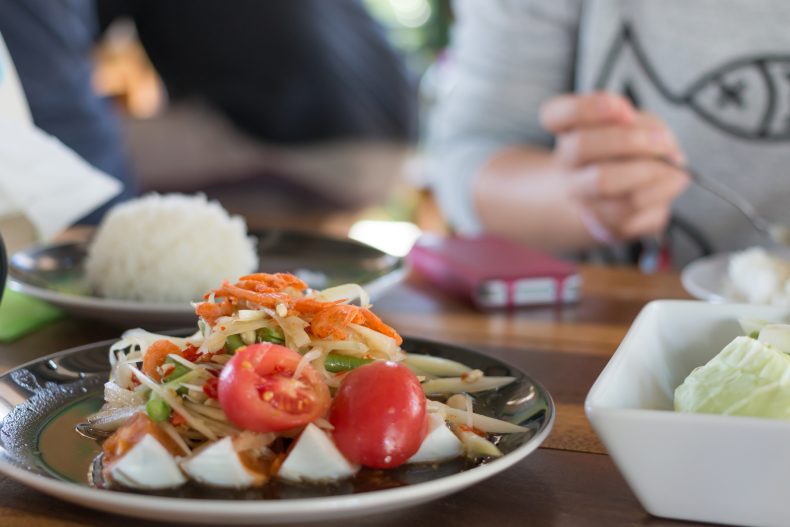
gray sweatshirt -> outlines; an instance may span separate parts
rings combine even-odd
[[[431,174],[439,203],[452,224],[461,232],[474,233],[481,229],[471,198],[471,187],[482,165],[500,148],[520,144],[552,147],[552,137],[541,128],[537,114],[541,103],[551,96],[571,91],[586,92],[603,89],[627,95],[641,107],[662,117],[678,138],[693,168],[734,188],[772,220],[790,224],[790,33],[790,3],[772,0],[459,0],[455,5],[458,19],[449,60],[442,77],[442,95],[430,122]],[[728,251],[766,242],[736,210],[709,193],[693,185],[675,203],[673,213],[679,224],[691,225],[715,251]],[[700,254],[700,245],[688,235],[688,229],[673,227],[670,236],[675,264],[682,265]]]

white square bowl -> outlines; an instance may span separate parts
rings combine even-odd
[[[752,526],[790,526],[790,422],[754,418],[673,412],[673,391],[695,367],[703,365],[741,332],[737,318],[747,317],[779,322],[788,322],[790,313],[786,308],[732,304],[717,305],[696,301],[654,301],[641,311],[617,350],[590,390],[585,402],[587,416],[619,469],[645,509],[651,514],[669,518]]]

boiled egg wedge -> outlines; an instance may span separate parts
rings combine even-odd
[[[175,457],[185,451],[160,427],[143,412],[139,412],[131,417],[110,437],[102,445],[104,467],[103,472],[106,479],[132,488],[143,489],[159,489],[179,486],[187,480],[178,467]]]
[[[428,432],[417,452],[407,460],[407,463],[436,463],[459,457],[463,455],[464,451],[463,445],[456,435],[448,428],[442,416],[436,413],[428,413]]]
[[[110,465],[109,472],[113,480],[128,487],[140,489],[159,489],[175,487],[185,483],[186,479],[177,464],[174,458],[162,444],[149,433],[142,438],[128,452]]]
[[[336,481],[353,476],[358,471],[359,467],[349,462],[341,453],[327,434],[312,423],[306,426],[279,469],[278,477],[289,481],[318,482]]]
[[[219,487],[236,488],[244,488],[261,485],[269,479],[268,463],[260,456],[260,452],[249,450],[238,452],[239,443],[229,436],[210,444],[194,452],[192,456],[181,462],[181,468],[188,474],[190,478],[202,483]]]

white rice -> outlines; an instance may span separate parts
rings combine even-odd
[[[254,239],[247,236],[246,224],[240,216],[231,217],[216,201],[208,202],[204,195],[150,194],[114,207],[104,218],[89,249],[86,264],[86,275],[89,282],[99,295],[111,298],[160,303],[186,302],[201,299],[204,294],[219,286],[223,280],[235,281],[241,276],[257,270],[258,260]]]
[[[790,262],[777,256],[772,255],[760,247],[753,247],[746,250],[732,255],[728,265],[728,276],[730,284],[738,298],[749,303],[758,304],[770,304],[782,306],[790,306]]]

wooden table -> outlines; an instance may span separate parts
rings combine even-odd
[[[583,300],[575,306],[483,314],[442,295],[415,278],[377,303],[376,311],[403,334],[462,344],[491,354],[517,365],[547,386],[557,405],[557,418],[553,432],[541,448],[505,472],[471,488],[440,500],[395,512],[323,525],[408,526],[549,526],[690,525],[653,517],[644,512],[593,432],[582,410],[586,393],[618,345],[638,311],[653,298],[687,298],[676,274],[643,275],[631,268],[584,267]],[[148,526],[156,523],[122,518],[78,507],[47,496],[0,476],[0,526],[102,526],[121,524]],[[118,335],[119,329],[69,318],[10,345],[0,345],[0,372],[53,351]]]

